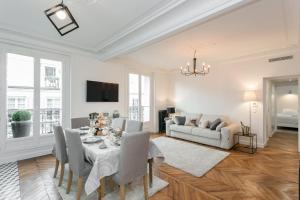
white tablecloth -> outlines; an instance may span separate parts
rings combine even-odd
[[[86,159],[90,160],[93,164],[93,167],[89,175],[85,184],[85,191],[88,195],[95,191],[100,185],[100,179],[107,176],[114,174],[118,171],[119,161],[120,150],[120,146],[116,146],[112,144],[110,140],[106,137],[102,137],[104,141],[108,148],[104,149],[99,149],[99,143],[93,144],[83,144]],[[148,157],[153,158],[158,157],[163,159],[163,155],[155,144],[150,140],[149,149],[149,153]],[[83,136],[83,138],[87,136]]]

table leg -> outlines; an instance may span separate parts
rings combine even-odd
[[[149,159],[148,158],[149,168],[149,184],[150,188],[152,188],[153,182],[153,158]]]

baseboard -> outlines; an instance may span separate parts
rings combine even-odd
[[[51,154],[53,146],[47,146],[45,147],[40,147],[32,149],[20,151],[16,151],[2,154],[0,160],[0,164],[17,161],[23,160],[35,157]]]

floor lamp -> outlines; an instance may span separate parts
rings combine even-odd
[[[245,91],[244,96],[244,100],[248,102],[249,102],[249,121],[250,133],[252,133],[251,130],[252,125],[251,120],[252,122],[252,115],[251,117],[252,111],[252,102],[257,100],[257,98],[256,91],[254,90],[247,90],[249,91]]]

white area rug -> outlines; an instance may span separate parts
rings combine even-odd
[[[0,165],[0,200],[19,200],[21,199],[20,194],[20,190],[19,175],[18,166],[17,162],[13,162],[9,163]]]
[[[63,200],[72,200],[76,199],[77,178],[73,177],[73,181],[70,194],[66,194],[67,177],[68,171],[68,165],[66,165],[65,174],[63,183],[61,187],[58,187],[59,172],[55,180],[55,184]],[[144,200],[144,192],[142,179],[139,179],[132,183],[131,186],[127,186],[126,189],[126,199],[131,200]],[[155,176],[154,176],[153,180],[153,184],[152,188],[149,188],[149,197],[153,195],[161,190],[167,186],[168,184],[167,182]],[[109,187],[106,183],[106,194],[104,198],[101,199],[104,200],[118,200],[119,198],[119,192],[116,185],[114,191],[109,191]],[[97,200],[97,192],[94,192],[88,196],[87,197],[85,193],[83,188],[81,199],[82,200]]]
[[[154,138],[153,140],[160,150],[165,157],[165,162],[169,165],[178,168],[195,176],[200,177],[202,176],[215,166],[221,161],[227,157],[230,153],[209,148],[187,142],[165,137]]]

